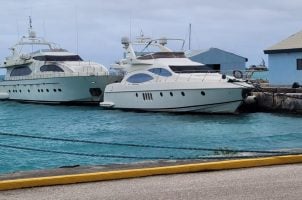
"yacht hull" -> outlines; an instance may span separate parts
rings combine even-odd
[[[120,92],[105,92],[104,105],[112,104],[111,108],[123,109],[132,110],[153,111],[158,112],[187,112],[210,113],[236,113],[237,108],[239,107],[243,100],[242,94],[244,89],[242,88],[201,88],[197,89],[154,90],[126,92],[118,91]],[[102,102],[100,105],[102,106]]]
[[[80,103],[89,104],[93,103],[97,104],[98,102],[103,101],[103,95],[106,85],[115,82],[120,81],[121,77],[109,75],[103,75],[101,76],[79,76],[63,77],[43,78],[39,79],[13,80],[6,80],[0,82],[0,93],[4,93],[8,94],[8,98],[5,100],[12,100],[17,101],[37,103],[57,104]]]

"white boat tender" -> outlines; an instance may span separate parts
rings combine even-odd
[[[105,89],[104,102],[100,103],[100,106],[109,108],[151,111],[182,112],[226,113],[235,113],[237,109],[243,101],[252,86],[241,80],[215,72],[211,71],[204,65],[186,58],[183,52],[174,52],[165,46],[169,39],[162,38],[153,40],[141,37],[136,42],[132,43],[126,38],[122,38],[122,42],[125,50],[125,58],[112,67],[123,70],[126,74],[121,82],[107,85]],[[134,45],[144,45],[143,51],[137,53],[134,49]],[[156,47],[160,49],[158,52],[144,53],[150,47]]]
[[[107,68],[100,64],[93,62],[83,61],[80,56],[61,48],[57,44],[46,41],[44,38],[37,37],[35,32],[32,30],[31,19],[27,37],[23,36],[19,42],[11,48],[12,55],[6,58],[2,67],[6,69],[6,73],[4,80],[0,81],[0,99],[4,99],[20,101],[47,103],[98,103],[103,100],[103,92],[107,84],[120,81],[122,77],[111,74]]]

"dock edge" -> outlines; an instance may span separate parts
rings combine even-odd
[[[66,175],[44,177],[9,180],[0,181],[0,191],[25,188],[47,186],[62,185],[80,183],[95,182],[100,181],[113,180],[142,177],[158,175],[163,175],[176,174],[222,170],[235,169],[256,167],[289,164],[302,163],[302,154],[297,155],[292,155],[280,156],[245,159],[219,161],[189,164],[179,165],[175,165],[160,167],[143,168],[139,169],[121,170],[101,172],[89,173]]]

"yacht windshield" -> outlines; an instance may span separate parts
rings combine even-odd
[[[49,55],[45,55],[43,56],[38,56],[32,57],[36,60],[43,61],[83,61],[81,57],[77,55],[63,56],[55,56]]]
[[[147,70],[157,75],[158,75],[166,77],[172,76],[172,73],[169,71],[163,68],[154,68]]]
[[[214,70],[208,66],[204,65],[189,65],[187,66],[169,66],[172,71],[176,73],[203,73],[214,72],[216,71],[212,71]]]
[[[40,71],[43,72],[64,72],[64,70],[58,66],[56,65],[44,65],[40,67]]]
[[[132,83],[141,83],[149,81],[153,79],[153,77],[147,74],[142,73],[138,73],[138,74],[133,75],[128,78],[127,81],[127,82]]]
[[[16,67],[13,69],[12,70],[10,74],[10,76],[26,76],[31,74],[32,72],[32,70],[27,66],[19,66],[21,67]]]
[[[142,56],[137,57],[137,59],[145,60],[149,59],[164,58],[185,58],[184,52],[158,52],[154,53],[145,54],[141,53],[135,53]]]

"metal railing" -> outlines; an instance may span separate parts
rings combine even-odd
[[[103,72],[92,72],[87,71],[89,72],[54,72],[48,73],[48,72],[31,75],[23,76],[15,76],[9,77],[11,76],[6,76],[4,79],[4,81],[8,81],[23,80],[44,79],[53,78],[72,77],[91,76],[106,76],[113,75],[108,72],[103,71]]]
[[[192,80],[193,79],[197,79],[202,82],[207,81],[222,81],[226,79],[235,79],[233,78],[240,80],[252,80],[253,71],[243,71],[235,70],[238,73],[236,78],[234,75],[234,70],[230,70],[227,71],[225,70],[222,72],[215,70],[205,70],[203,71],[199,70],[197,71],[192,70],[188,71],[182,71],[182,73],[178,73],[174,71],[173,75],[171,76],[163,76],[155,74],[151,72],[149,72],[153,74],[154,79],[150,81],[157,82],[164,82],[162,83],[169,82],[188,82]],[[129,84],[126,80],[123,84]],[[129,73],[125,72],[124,74],[125,76]],[[139,84],[137,83],[132,83],[135,84]],[[238,77],[239,73],[240,77]]]
[[[7,81],[24,80],[43,79],[54,78],[69,77],[92,76],[109,76],[109,75],[122,77],[127,75],[127,72],[120,72],[118,71],[112,72],[96,70],[85,70],[77,72],[40,72],[36,74],[32,75],[22,76],[5,76],[3,80]],[[154,74],[155,75],[153,80],[156,82],[178,82],[189,81],[197,78],[202,80],[202,82],[206,80],[208,81],[211,80],[211,76],[216,82],[218,80],[223,81],[223,74],[227,74],[227,77],[232,77],[234,74],[234,70],[230,70],[226,71],[220,72],[216,70],[208,70],[206,71],[200,71],[199,70],[197,74],[196,71],[192,71],[188,72],[188,71],[181,73],[175,73],[169,77],[162,76]],[[253,75],[254,71],[243,71],[235,70],[239,72],[240,77],[234,77],[236,78],[246,80],[253,80]],[[220,79],[217,79],[218,75],[217,74],[218,72],[220,75]]]

